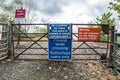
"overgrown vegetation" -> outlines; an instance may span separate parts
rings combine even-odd
[[[115,1],[110,1],[109,4],[108,8],[110,11],[106,13],[104,13],[100,16],[96,16],[98,17],[94,20],[92,21],[90,21],[90,23],[103,24],[108,24],[109,26],[108,25],[109,29],[113,29],[113,25],[114,27],[117,21],[115,20],[120,20],[120,3],[119,5],[120,1],[120,0],[113,0]],[[101,40],[105,40],[106,42],[107,38],[108,35],[104,34],[103,30],[102,32],[101,30]],[[118,17],[116,18],[112,15],[115,14],[115,13],[112,12],[116,12],[116,16]],[[108,33],[111,34],[111,32]],[[111,36],[112,35],[108,36],[111,37]]]

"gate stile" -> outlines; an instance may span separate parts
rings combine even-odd
[[[44,47],[44,44],[39,44],[39,42],[43,42],[48,43],[48,26],[49,28],[48,24],[12,24],[12,28],[13,42],[13,47],[14,59],[19,59],[19,56],[24,55],[41,55],[39,56],[46,55],[47,57],[48,53],[47,53],[48,51],[48,46],[46,47]],[[102,56],[103,57],[104,57],[103,54],[105,54],[106,55],[105,60],[109,60],[110,58],[111,53],[110,52],[110,45],[111,41],[109,40],[110,38],[110,30],[108,27],[107,31],[108,29],[107,35],[103,30],[104,35],[107,39],[106,41],[102,40],[98,41],[79,41],[78,38],[78,32],[73,31],[76,30],[74,29],[78,30],[78,27],[87,26],[90,28],[92,28],[89,26],[99,26],[102,31],[102,26],[106,26],[109,27],[109,25],[103,24],[71,24],[72,28],[71,31],[72,29],[72,37],[73,43],[72,41],[73,46],[72,51],[73,56],[73,60],[100,60]],[[28,27],[31,26],[33,27],[37,25],[39,26],[43,25],[47,27],[47,32],[41,33],[26,33],[21,30],[21,27],[24,26]],[[43,53],[39,54],[35,54],[27,53],[29,54],[24,54],[24,53],[29,50],[27,49],[36,49],[34,50],[40,49],[46,51],[42,54]],[[19,46],[20,43],[25,41],[26,42],[34,42],[29,45],[30,46],[24,47],[24,44],[23,47]],[[33,35],[35,34],[40,35],[38,39],[38,36],[36,40],[35,38],[29,36],[29,34],[33,34]],[[25,49],[20,52],[21,53],[16,54],[15,50],[18,49]],[[33,46],[38,44],[39,48],[35,48],[31,46]],[[17,29],[17,32],[14,32],[14,29]],[[20,36],[23,35],[24,35],[24,38]],[[90,58],[94,56],[95,56],[94,58]],[[15,35],[18,35],[16,38]],[[16,45],[17,42],[17,47]],[[42,37],[41,35],[42,33]],[[75,27],[77,28],[74,28]],[[86,56],[88,57],[85,57]]]

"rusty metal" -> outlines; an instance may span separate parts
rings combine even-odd
[[[25,51],[31,47],[36,43],[42,38],[48,34],[46,34],[44,35],[37,40],[32,44],[23,51],[16,56],[15,59],[20,55],[24,53]],[[44,50],[48,51],[45,49],[44,49]]]
[[[43,59],[44,58],[38,59],[24,59],[18,58],[15,60],[19,60],[30,61],[39,61],[37,60],[42,61],[47,61],[45,60],[49,61],[48,60],[47,58]],[[101,59],[74,59],[71,61],[85,61],[94,60],[98,60],[99,61]]]
[[[29,38],[27,34],[23,33],[26,37],[26,38],[31,39],[29,40],[34,42],[41,47],[40,45],[36,43],[36,40],[33,40],[30,36]],[[37,42],[41,40],[43,38],[40,37],[37,41]],[[22,33],[21,29],[20,32]],[[45,35],[46,37],[47,32]]]
[[[45,50],[46,52],[47,50],[47,49],[42,47],[41,45],[37,43],[39,41],[44,37],[48,34],[47,33],[40,37],[39,39],[35,40],[34,40],[25,33],[24,33],[20,30],[20,26],[18,30],[19,30],[18,34],[19,32],[18,40],[13,39],[13,41],[22,41],[20,38],[20,34],[24,34],[25,35],[27,39],[29,39],[30,42],[35,42],[33,43],[28,47],[27,48],[23,48],[24,50],[16,56],[13,58],[15,59],[22,54],[27,50],[31,48],[34,44],[37,44],[40,48]],[[19,26],[21,25],[20,23]],[[16,48],[19,49],[21,48]],[[15,25],[14,23],[13,25]],[[36,49],[35,47],[34,49]],[[17,24],[16,23],[16,25],[17,25]],[[25,23],[25,25],[26,25],[26,24]],[[15,26],[15,28],[16,28],[16,27]],[[36,32],[36,34],[37,34],[37,33]],[[43,34],[43,33],[42,32],[42,34]],[[15,49],[15,48],[14,47],[14,49]]]
[[[15,34],[19,34],[19,38],[18,36],[18,38],[13,38],[13,44],[15,44],[16,41],[19,41],[19,43],[22,42],[27,42],[25,43],[30,42],[31,42],[33,43],[26,47],[16,47],[14,46],[14,50],[17,49],[17,50],[24,49],[23,51],[18,54],[18,55],[14,57],[15,59],[19,57],[21,55],[49,55],[45,53],[46,54],[25,54],[23,53],[29,49],[34,49],[39,50],[37,49],[43,50],[47,52],[48,52],[48,47],[42,47],[44,46],[40,44],[37,42],[41,42],[45,43],[43,42],[48,42],[48,38],[46,37],[48,33],[48,25],[50,24],[13,24],[13,27],[16,26],[15,28],[16,28],[20,31],[18,32],[13,32],[13,36]],[[111,42],[109,41],[110,37],[109,39],[110,35],[109,37],[110,34],[107,34],[107,41],[83,41],[85,42],[81,41],[75,40],[74,41],[73,36],[77,38],[78,37],[78,33],[74,32],[73,30],[73,26],[76,25],[80,25],[95,26],[110,26],[107,24],[71,24],[71,34],[73,35],[71,35],[73,43],[77,43],[77,44],[76,48],[74,45],[72,49],[73,55],[79,56],[80,55],[84,55],[82,56],[87,55],[89,56],[98,55],[100,58],[102,54],[110,55],[112,54],[108,52],[110,52],[109,50],[111,49],[109,49]],[[22,32],[19,28],[19,26],[20,26],[24,25],[22,26],[31,25],[45,25],[47,28],[47,32],[43,33],[45,32],[37,33],[26,33]],[[100,43],[104,43],[107,44],[107,47],[98,47],[100,46],[96,47],[92,47],[91,44],[90,46],[88,42]],[[95,53],[94,54],[88,53],[89,54],[84,54],[78,51],[79,52],[75,52],[78,50],[89,50],[87,51],[91,50]],[[30,34],[41,34],[43,35],[38,38],[36,38],[28,36],[28,35],[32,35]],[[101,60],[99,59],[84,59],[78,58],[80,59],[72,59],[75,60]],[[105,52],[100,52],[96,50],[104,50],[107,52],[103,53]],[[31,47],[36,44],[40,47]],[[81,46],[85,45],[88,47],[83,47]],[[24,35],[24,37],[21,37],[20,35]],[[110,31],[110,30],[111,29],[107,30]],[[45,38],[47,39],[44,39]]]
[[[73,51],[71,52],[73,52],[78,49],[82,49],[80,48],[84,43],[83,41],[82,44],[80,44],[77,48],[73,48]]]
[[[101,56],[102,55],[98,53],[100,52],[98,52],[93,48],[85,42],[84,42],[89,48],[90,49],[91,49],[96,53]]]
[[[90,47],[92,46],[85,42],[92,42],[92,41],[88,41],[84,42],[76,40],[73,40],[73,42],[83,42],[80,44],[78,44],[80,45],[75,48],[73,48],[73,52],[79,49],[84,49],[82,50],[89,49],[90,49],[96,53],[96,55],[100,55],[98,56],[102,57],[102,54],[106,54],[106,56],[110,55],[112,53],[108,53],[110,52],[109,46],[110,47],[109,45],[112,43],[109,41],[110,37],[109,39],[110,35],[109,37],[110,34],[109,33],[110,29],[108,24],[71,24],[74,25],[81,25],[79,26],[83,25],[87,25],[88,27],[88,25],[92,26],[96,26],[94,25],[99,26],[106,26],[107,28],[105,28],[109,30],[106,31],[108,38],[107,36],[107,41],[94,41],[95,42],[102,43],[106,43],[107,45],[107,47],[105,48],[99,48],[101,47],[96,48]],[[95,50],[96,49],[101,49],[99,50],[105,49],[106,51],[106,53],[101,53]],[[90,48],[82,48],[82,46],[84,44],[86,45]],[[71,33],[76,37],[78,37],[78,33]],[[110,60],[109,59],[111,58],[107,57],[109,58],[106,57],[106,59]],[[77,54],[80,55],[82,54]],[[91,55],[93,54],[88,54]],[[107,26],[108,26],[109,27],[107,27]],[[104,29],[104,31],[105,31],[105,30]],[[84,55],[84,54],[83,53],[83,55]],[[80,60],[81,60],[81,59],[80,58]]]

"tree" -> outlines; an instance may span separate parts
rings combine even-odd
[[[37,19],[36,11],[37,9],[34,5],[34,4],[33,0],[24,0],[23,3],[25,5],[23,5],[26,10],[26,18],[25,23],[31,23],[36,19]]]
[[[7,0],[0,0],[0,11],[1,9],[0,18],[0,22],[7,22],[7,18],[10,16],[14,16],[17,5],[18,6],[22,5],[22,1],[20,0],[12,0],[8,2]]]
[[[112,27],[115,23],[115,18],[112,17],[112,13],[108,12],[109,13],[105,13],[100,16],[102,17],[97,17],[94,21],[90,21],[93,23],[100,24],[108,24],[110,26],[100,26],[102,27],[98,26],[99,27],[102,29],[100,33],[100,37],[102,38],[100,38],[102,42],[103,41],[108,41],[108,36],[105,36],[105,34],[109,34],[109,30],[107,29],[112,28],[111,25]]]
[[[100,16],[102,17],[97,17],[96,19],[96,23],[99,24],[109,24],[110,26],[114,24],[115,22],[115,18],[112,18],[112,13],[108,12],[109,13],[105,13]]]
[[[28,23],[29,24],[38,19],[37,18],[36,12],[37,8],[34,6],[34,2],[33,1],[35,0],[22,0],[22,5],[23,3],[22,7],[26,9],[26,15],[24,21],[24,23]],[[22,26],[22,29],[24,33],[30,32],[28,31],[33,28],[34,25],[24,25],[26,26]]]
[[[120,0],[114,0],[114,2],[110,2],[109,5],[109,7],[107,7],[111,10],[115,10],[113,11],[117,12],[118,16],[118,19],[120,19]]]

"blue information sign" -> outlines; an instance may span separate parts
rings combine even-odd
[[[50,60],[72,60],[72,40],[70,39],[59,39],[61,40],[55,39],[49,39],[49,45],[48,43],[49,49],[49,57],[48,55],[49,59]]]
[[[71,31],[70,24],[49,24],[49,39],[71,39]]]

